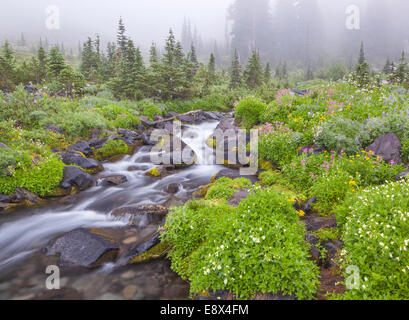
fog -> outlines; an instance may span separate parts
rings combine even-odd
[[[0,12],[0,40],[7,39],[17,44],[23,32],[26,41],[30,46],[38,45],[39,39],[46,39],[50,43],[64,43],[65,47],[78,48],[79,42],[84,42],[88,36],[94,38],[99,35],[104,45],[109,41],[115,41],[119,17],[122,16],[127,30],[127,35],[146,53],[152,41],[162,45],[170,27],[174,30],[177,38],[183,41],[185,49],[193,42],[199,50],[199,54],[205,55],[215,51],[227,61],[234,49],[239,51],[242,62],[249,56],[252,50],[259,50],[262,59],[277,63],[284,60],[293,61],[302,64],[322,64],[330,60],[341,60],[347,65],[357,55],[361,41],[364,41],[368,57],[373,61],[381,63],[388,58],[397,60],[401,51],[409,49],[409,20],[407,16],[409,12],[409,1],[405,0],[232,0],[119,0],[115,1],[101,0],[2,0],[2,8]],[[58,6],[60,13],[60,28],[56,30],[46,29],[46,8],[51,5]],[[348,16],[345,9],[353,3],[359,10],[359,28],[351,30],[346,27]],[[182,26],[190,25],[188,37]],[[181,36],[185,33],[185,39]]]

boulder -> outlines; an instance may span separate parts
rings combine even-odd
[[[247,199],[248,195],[249,195],[249,191],[245,190],[241,190],[241,191],[236,192],[234,196],[228,200],[229,205],[236,207],[239,205],[242,200]]]
[[[0,194],[0,203],[10,203],[11,201],[11,197],[8,195],[6,195]]]
[[[143,206],[129,206],[115,209],[110,213],[114,217],[126,217],[130,218],[129,224],[136,226],[144,225],[148,223],[161,223],[168,214],[168,210],[166,207],[157,205],[147,205]]]
[[[214,176],[211,181],[212,183],[218,180],[223,177],[226,177],[231,179],[242,178],[246,178],[250,180],[253,184],[257,182],[258,180],[257,176],[246,176],[240,175],[240,170],[232,169],[223,169]]]
[[[136,260],[136,258],[140,256],[147,251],[151,249],[160,243],[160,235],[159,233],[155,233],[154,235],[130,250],[130,260]]]
[[[59,255],[60,259],[58,264],[65,266],[77,266],[89,268],[94,268],[99,266],[104,263],[114,261],[118,255],[119,251],[119,247],[113,240],[113,239],[103,234],[103,232],[98,230],[77,229],[66,234],[58,238],[46,248],[48,256],[52,256]]]
[[[203,112],[204,111],[198,110],[194,111],[192,111],[184,114],[178,115],[176,115],[176,119],[184,123],[192,124],[196,124],[202,122],[206,120],[206,118]]]
[[[235,131],[236,133],[238,130],[238,128],[233,124],[232,119],[224,118],[220,121],[220,122],[216,128],[216,130],[219,130],[226,131],[231,129]]]
[[[225,117],[221,114],[217,112],[203,112],[203,116],[207,119],[210,120],[214,120],[218,121],[222,119],[223,118]]]
[[[158,163],[154,163],[157,165],[173,165],[177,167],[184,167],[192,165],[196,162],[197,156],[193,150],[184,142],[180,138],[176,137],[165,137],[164,139],[159,141],[158,144],[160,150],[159,154]]]
[[[8,204],[0,202],[0,212],[1,212],[7,209],[8,208]]]
[[[317,199],[318,198],[314,197],[310,199],[305,206],[303,211],[308,214],[311,213],[312,209],[312,208],[317,201]]]
[[[37,203],[41,202],[41,200],[38,196],[31,192],[23,188],[16,188],[13,194],[10,198],[10,202],[13,203],[22,203],[27,201],[31,203]]]
[[[310,216],[306,216],[303,220],[306,226],[307,231],[310,232],[315,232],[319,230],[325,228],[323,229],[336,228],[337,226],[337,220],[333,217],[322,217],[311,215]]]
[[[167,193],[172,194],[174,194],[178,193],[179,189],[179,184],[173,183],[171,184],[169,184],[166,189]]]
[[[142,140],[144,145],[148,145],[152,146],[156,145],[156,142],[151,140],[151,135],[152,131],[150,130],[148,131],[144,131],[141,136]]]
[[[64,189],[68,189],[72,187],[77,187],[81,189],[85,189],[94,184],[96,182],[95,181],[94,177],[80,169],[81,168],[73,167],[65,167],[64,170],[63,175],[63,179],[60,184],[60,187]]]
[[[86,158],[82,155],[80,153],[67,151],[69,152],[64,152],[60,153],[63,162],[67,165],[76,165],[84,169],[89,170],[99,170],[101,167],[101,165],[97,160],[93,159]]]
[[[369,146],[366,150],[368,152],[372,151],[375,155],[380,156],[384,159],[385,162],[390,163],[398,164],[402,163],[400,153],[402,146],[401,142],[397,135],[393,133],[388,133],[378,137],[373,144]]]
[[[101,180],[101,185],[105,186],[114,185],[119,185],[127,182],[128,180],[126,176],[120,175],[111,175],[113,176],[103,177]]]
[[[119,128],[118,130],[117,128],[117,132],[120,137],[119,139],[126,143],[128,146],[132,146],[136,144],[137,141],[141,139],[141,136],[137,133],[133,131],[127,129],[123,129]]]
[[[93,152],[88,142],[84,141],[78,141],[77,143],[68,147],[68,150],[72,152],[80,152],[86,156],[92,156],[93,154]]]

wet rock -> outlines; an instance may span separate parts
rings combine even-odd
[[[129,300],[133,298],[133,297],[137,291],[137,286],[133,285],[130,285],[126,287],[122,290],[122,295],[124,298],[125,299]]]
[[[127,171],[130,172],[139,170],[139,167],[137,166],[131,166],[127,168]]]
[[[389,163],[394,162],[392,163],[398,164],[402,163],[400,153],[402,146],[401,142],[397,135],[393,133],[388,133],[378,137],[373,144],[369,146],[366,150],[368,152],[373,151],[375,155],[380,156],[384,159],[385,162]]]
[[[309,254],[310,252],[310,258],[311,260],[316,262],[317,265],[321,266],[322,263],[321,254],[320,250],[316,249],[318,248],[314,246],[310,249]]]
[[[130,250],[130,261],[131,263],[136,262],[136,259],[144,253],[159,244],[160,244],[160,235],[159,233],[155,233],[154,235],[145,241],[139,244],[135,247]]]
[[[129,225],[133,225],[138,226],[142,224],[153,223],[161,223],[168,214],[168,210],[166,207],[157,205],[148,205],[144,206],[136,206],[134,207],[130,206],[114,209],[111,213],[112,216],[117,217],[129,217],[130,219]]]
[[[202,122],[206,120],[206,118],[203,112],[204,111],[198,110],[194,111],[192,111],[184,114],[178,115],[176,115],[176,119],[182,122],[182,123],[195,124]]]
[[[220,130],[224,132],[228,130],[234,130],[236,133],[238,130],[238,128],[233,124],[232,120],[227,118],[223,118],[220,122],[216,128],[216,130]]]
[[[97,170],[101,169],[101,165],[97,160],[93,159],[86,158],[80,154],[76,152],[64,152],[60,154],[63,162],[67,165],[75,165],[79,166],[84,169],[89,170]]]
[[[223,119],[224,117],[223,115],[217,112],[203,112],[203,116],[207,119],[212,120],[218,120],[216,121]]]
[[[22,203],[27,201],[31,203],[37,203],[41,202],[41,200],[38,196],[31,192],[23,188],[17,188],[14,193],[11,197],[10,202],[13,203]]]
[[[184,167],[192,165],[196,162],[197,156],[193,150],[184,142],[180,138],[174,137],[166,137],[159,142],[160,150],[156,165],[173,165],[177,167]]]
[[[140,141],[141,137],[138,133],[137,133],[133,131],[119,128],[117,131],[118,135],[120,135],[120,139],[125,142],[128,146],[132,146],[136,144],[139,139]]]
[[[99,230],[77,229],[66,234],[56,239],[52,244],[47,247],[47,255],[51,256],[60,255],[60,260],[59,261],[60,265],[75,266],[90,268],[94,268],[99,266],[104,263],[110,262],[115,260],[119,252],[119,246],[110,238],[104,235]]]
[[[148,171],[145,175],[149,177],[155,178],[159,178],[161,179],[167,176],[168,176],[169,173],[165,166],[162,165],[154,168]]]
[[[223,170],[216,174],[211,180],[212,183],[218,180],[223,177],[226,177],[231,179],[242,178],[246,178],[250,180],[253,184],[258,181],[258,180],[257,176],[248,176],[240,175],[240,170],[236,169],[223,169]]]
[[[95,183],[95,179],[91,175],[76,167],[65,167],[64,169],[62,182],[60,183],[60,187],[64,189],[68,189],[72,187],[77,187],[81,189],[83,189],[87,188]]]
[[[126,176],[120,175],[113,175],[111,176],[105,177],[101,179],[101,185],[104,186],[115,185],[119,185],[127,182],[128,180]]]
[[[243,191],[238,191],[233,197],[228,200],[229,205],[236,207],[237,207],[242,200],[247,199],[249,192],[246,190],[241,190]]]
[[[308,214],[312,212],[312,208],[315,203],[317,202],[317,199],[318,198],[314,197],[310,199],[305,206],[303,211]]]
[[[166,188],[167,193],[171,194],[175,194],[178,193],[179,189],[179,184],[177,184],[173,183],[173,184],[168,185],[167,190]]]
[[[92,156],[93,154],[93,152],[88,142],[84,141],[78,141],[77,143],[68,147],[68,150],[72,152],[77,152],[77,151],[85,155],[86,156]]]
[[[305,239],[309,244],[313,245],[313,246],[318,244],[319,242],[319,238],[314,235],[310,233],[308,233],[305,235]]]
[[[332,228],[336,228],[337,226],[337,222],[335,218],[336,217],[326,217],[312,216],[308,216],[303,219],[303,220],[306,226],[307,231],[311,232],[315,232],[323,228],[326,229]]]
[[[0,202],[0,212],[1,212],[7,209],[8,208],[8,204]]]
[[[62,129],[57,126],[53,125],[48,125],[44,128],[47,130],[53,132],[57,134],[63,134],[65,133]]]
[[[11,201],[11,197],[8,195],[6,195],[0,194],[0,203],[10,203]]]
[[[144,131],[141,136],[142,140],[144,145],[149,145],[153,146],[156,145],[156,142],[151,140],[151,135],[152,131]]]

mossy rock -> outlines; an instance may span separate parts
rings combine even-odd
[[[211,137],[209,137],[206,141],[206,145],[211,148],[214,149],[215,149],[217,144],[216,143],[216,139],[215,139]]]
[[[260,159],[259,158],[258,164],[259,168],[263,170],[267,171],[274,168],[274,165],[270,162],[266,160]]]
[[[63,197],[67,196],[71,194],[71,190],[70,189],[66,189],[58,187],[57,187],[52,190],[52,191],[47,194],[46,193],[46,197]]]
[[[161,174],[158,168],[155,168],[151,169],[148,173],[147,171],[146,176],[155,177],[156,177],[156,178],[161,176]]]
[[[160,258],[166,255],[169,251],[171,247],[170,246],[167,242],[162,242],[160,243],[149,250],[138,256],[134,258],[130,259],[129,263],[132,264],[148,262],[149,261]]]

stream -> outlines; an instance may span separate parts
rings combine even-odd
[[[170,269],[170,262],[164,258],[140,264],[126,265],[120,261],[105,264],[94,270],[75,268],[61,270],[60,290],[47,290],[45,284],[47,278],[46,267],[57,263],[58,257],[50,257],[42,253],[42,248],[55,238],[73,230],[81,228],[111,228],[119,231],[127,225],[128,220],[113,217],[109,214],[116,208],[131,205],[180,205],[187,201],[198,188],[209,183],[211,177],[224,168],[214,164],[213,152],[204,142],[214,131],[219,121],[207,121],[195,126],[184,126],[181,139],[194,150],[197,156],[196,164],[185,169],[181,169],[162,179],[147,177],[146,173],[155,167],[150,161],[149,147],[143,146],[136,149],[134,154],[114,163],[104,163],[105,170],[99,176],[124,175],[129,181],[118,186],[95,186],[78,194],[73,202],[64,204],[55,199],[46,205],[34,208],[19,209],[12,212],[0,215],[0,299],[136,299],[187,299],[189,294],[189,285]],[[142,227],[137,236],[143,239],[146,235],[155,231],[153,226],[147,225]],[[171,196],[166,189],[171,184],[179,184],[179,191]]]

